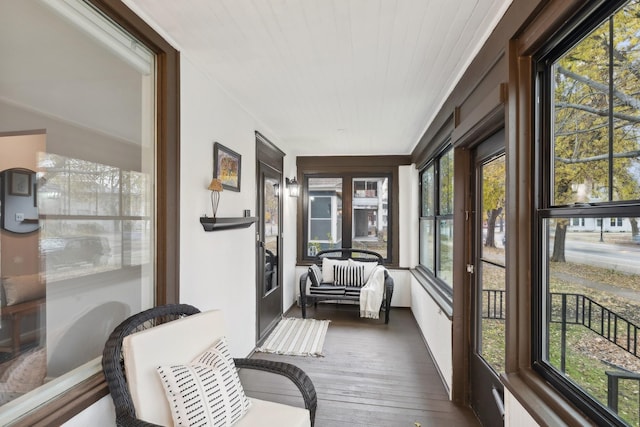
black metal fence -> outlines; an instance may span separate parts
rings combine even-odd
[[[572,293],[550,293],[549,298],[549,306],[548,318],[550,323],[559,323],[561,328],[560,347],[560,370],[565,373],[566,359],[567,325],[577,325],[585,327],[610,342],[636,357],[640,358],[638,345],[639,326],[585,295]],[[482,318],[488,319],[505,320],[506,290],[491,290],[485,289],[483,293],[482,310]],[[638,385],[638,393],[640,397],[640,374],[620,370],[622,371],[606,371],[607,381],[607,404],[613,411],[618,412],[619,388],[620,380],[636,381]],[[640,399],[638,405],[638,416],[640,419]]]
[[[550,321],[555,323],[581,325],[587,328],[638,358],[638,335],[639,327],[630,321],[584,295],[569,293],[550,293]]]
[[[482,312],[482,318],[489,319],[505,320],[505,290],[492,290],[486,289],[482,291],[484,294]]]

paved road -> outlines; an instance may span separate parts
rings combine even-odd
[[[620,245],[596,242],[572,241],[570,240],[566,242],[565,253],[566,260],[569,262],[582,263],[629,273],[640,274],[640,245]]]

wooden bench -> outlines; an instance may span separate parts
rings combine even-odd
[[[335,265],[363,265],[365,272],[365,282],[368,278],[366,271],[370,272],[376,265],[383,265],[383,259],[381,255],[375,252],[362,249],[342,248],[340,249],[331,249],[322,251],[317,254],[314,263],[317,267],[311,266],[308,271],[301,275],[299,284],[300,292],[300,304],[303,318],[306,318],[306,308],[308,304],[313,303],[317,306],[318,301],[337,301],[342,300],[360,302],[360,291],[365,284],[360,282],[352,286],[335,280],[327,280],[334,277],[332,272],[326,271],[328,267]],[[384,293],[380,309],[385,312],[385,324],[389,323],[389,316],[394,286],[394,281],[385,268],[384,275]],[[322,281],[318,280],[317,275],[318,269],[322,274]],[[312,270],[316,271],[315,275]]]

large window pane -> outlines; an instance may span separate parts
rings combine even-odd
[[[504,372],[505,366],[505,321],[506,311],[505,270],[504,266],[499,266],[489,262],[482,261],[479,266],[481,277],[482,295],[480,303],[481,304],[480,311],[482,320],[481,325],[481,332],[477,338],[479,341],[477,351],[493,369],[495,372],[500,373]]]
[[[308,187],[307,192],[309,200],[307,230],[308,234],[307,247],[307,255],[312,257],[319,251],[328,249],[341,247],[342,233],[342,178],[324,178],[312,177],[308,179]]]
[[[453,219],[443,220],[445,219],[439,221],[439,237],[437,249],[438,249],[438,263],[437,276],[451,286],[453,282]]]
[[[435,213],[434,205],[435,201],[435,193],[434,189],[435,187],[434,166],[430,165],[422,174],[422,196],[422,209],[421,216],[433,216]]]
[[[385,258],[387,257],[388,217],[388,178],[384,177],[377,178],[353,178],[352,220],[352,248],[372,250],[380,254]]]
[[[61,393],[69,386],[99,371],[99,359],[107,336],[121,320],[154,304],[155,156],[155,58],[143,45],[82,1],[50,2],[7,0],[0,5],[0,52],[4,60],[0,78],[0,197],[2,208],[0,238],[0,271],[2,278],[2,293],[0,327],[0,365],[5,378],[17,370],[30,371],[0,395],[0,405],[25,395],[11,406],[23,412],[42,403],[42,387]],[[86,25],[99,26],[105,38],[94,37],[85,32]],[[16,412],[0,411],[0,424],[6,425]],[[68,14],[63,9],[71,3],[76,13]],[[119,48],[113,48],[115,39],[127,41]]]
[[[551,159],[542,159],[541,165],[551,164],[547,178],[551,186],[549,200],[543,200],[539,213],[541,250],[539,311],[542,315],[538,358],[542,372],[546,373],[546,364],[559,375],[548,376],[556,385],[570,391],[569,397],[577,402],[587,402],[590,415],[616,425],[640,425],[638,393],[640,385],[640,350],[638,346],[640,291],[640,271],[637,266],[640,255],[637,202],[640,198],[640,181],[638,124],[640,81],[638,54],[640,27],[640,4],[634,0],[607,16],[556,59],[548,70],[552,103],[548,107],[553,125],[550,136]],[[610,416],[609,409],[621,418]]]
[[[574,227],[570,218],[545,219],[544,226],[547,237],[545,243],[546,299],[547,326],[545,360],[605,407],[612,399],[617,400],[620,416],[631,425],[639,425],[638,412],[640,408],[637,393],[640,382],[640,346],[639,340],[640,314],[640,268],[637,261],[640,257],[640,244],[632,233],[632,218],[621,218],[623,226],[613,229],[609,217],[597,223],[595,218],[585,218],[585,227]],[[616,394],[608,388],[609,378],[621,384]],[[627,387],[630,382],[636,384],[631,388]]]
[[[481,247],[482,258],[505,266],[505,251],[506,239],[505,224],[506,220],[505,213],[506,191],[504,183],[506,175],[505,155],[498,156],[482,166],[482,208],[479,214],[482,218],[483,234],[483,244]]]
[[[450,147],[437,157],[421,172],[420,249],[419,258],[421,267],[425,269],[430,273],[441,280],[441,285],[450,290],[452,286],[453,260],[453,214],[454,192],[453,186],[454,180],[454,150]]]
[[[433,219],[424,219],[420,221],[420,264],[431,271],[435,271],[435,228]]]

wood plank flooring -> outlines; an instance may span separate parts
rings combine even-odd
[[[409,309],[392,309],[390,324],[385,325],[383,320],[359,319],[357,306],[322,304],[316,309],[311,308],[308,312],[309,317],[331,320],[323,350],[324,357],[285,356],[262,353],[254,353],[253,358],[285,361],[299,366],[310,376],[315,385],[318,397],[318,405],[315,427],[365,426],[370,427],[420,427],[434,426],[463,427],[480,425],[470,409],[457,406],[450,402],[432,360],[427,352],[415,321]],[[247,394],[254,397],[300,405],[301,398],[296,397],[296,390],[285,380],[274,380],[271,375],[241,372]],[[291,317],[301,317],[299,309],[295,307],[285,315]]]

